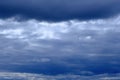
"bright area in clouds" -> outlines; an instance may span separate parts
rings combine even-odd
[[[120,33],[119,29],[120,21],[119,23],[120,18],[118,17],[119,18],[107,19],[96,20],[82,21],[73,20],[69,21],[61,22],[54,23],[56,22],[49,23],[51,22],[42,22],[35,20],[31,20],[19,22],[13,18],[3,20],[2,18],[0,21],[0,33],[3,44],[0,46],[4,49],[7,49],[8,52],[14,53],[14,50],[11,51],[11,48],[17,50],[18,52],[18,53],[22,51],[32,50],[33,52],[37,50],[34,50],[37,49],[38,53],[41,54],[41,52],[44,52],[44,54],[54,55],[54,56],[59,54],[59,56],[63,55],[63,53],[66,53],[66,55],[73,55],[98,56],[104,56],[117,55],[114,53],[115,54],[108,52],[99,52],[103,50],[102,49],[106,48],[111,49],[113,47],[119,47],[119,33]],[[19,46],[21,48],[15,49],[15,48]],[[5,40],[9,41],[6,44]],[[17,45],[14,45],[14,43],[17,43]],[[2,53],[6,51],[2,50]],[[108,53],[106,54],[101,54],[103,53]],[[52,51],[50,54],[49,51]]]
[[[9,79],[14,80],[119,80],[120,79],[119,75],[120,77],[120,74],[113,75],[105,74],[100,75],[88,76],[73,75],[69,74],[70,75],[64,75],[50,76],[41,74],[37,75],[39,74],[35,74],[23,73],[24,74],[19,73],[5,72],[1,72],[0,75],[0,79],[3,80],[11,80]]]
[[[89,20],[87,21],[80,21],[74,20],[59,22],[48,22],[33,20],[22,21],[18,21],[14,18],[4,19],[0,19],[0,56],[1,54],[0,61],[0,71],[21,72],[51,74],[76,74],[89,75],[109,73],[119,73],[120,71],[119,66],[120,46],[120,16],[108,19]],[[102,80],[106,80],[104,79],[99,79]],[[41,79],[39,80],[43,80],[45,79]],[[56,79],[54,80],[58,80],[60,79]]]

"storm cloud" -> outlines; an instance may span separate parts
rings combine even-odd
[[[104,18],[111,17],[116,15],[119,14],[120,10],[120,1],[118,0],[83,0],[85,1],[81,0],[8,0],[1,0],[0,3],[0,17],[2,18],[6,18],[15,16],[19,16],[19,18],[24,19],[32,19],[52,21],[62,21],[74,19],[83,20],[93,19]]]

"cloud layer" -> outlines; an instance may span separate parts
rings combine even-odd
[[[119,37],[120,31],[120,16],[108,19],[103,19],[84,21],[80,21],[74,20],[59,22],[52,22],[38,21],[33,19],[19,22],[14,18],[4,19],[0,19],[0,56],[0,71],[11,71],[20,72],[41,73],[50,75],[63,74],[71,73],[74,74],[90,75],[108,73],[116,73],[120,72],[119,66],[120,67],[119,63],[120,49],[119,51],[120,43],[120,35]]]
[[[83,1],[83,0],[51,0],[52,1],[46,0],[19,0],[8,0],[10,1],[5,0],[1,0],[0,3],[0,17],[2,18],[6,18],[16,16],[20,16],[24,19],[36,19],[40,20],[55,21],[61,21],[75,19],[83,20],[86,19],[94,19],[110,17],[115,15],[119,13],[120,9],[120,1],[118,0],[86,0]],[[27,6],[26,4],[27,2]]]
[[[63,75],[51,76],[40,74],[35,74],[23,73],[19,73],[5,72],[1,72],[0,75],[0,79],[3,80],[8,80],[12,79],[19,80],[69,80],[67,79],[72,80],[89,80],[87,79],[92,80],[119,80],[120,78],[120,74],[104,74],[91,76],[87,76],[73,75],[67,74],[69,75]]]

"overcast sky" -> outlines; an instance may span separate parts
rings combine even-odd
[[[103,80],[106,76],[110,77],[115,78],[110,75],[113,74],[119,78],[120,68],[119,70],[120,65],[119,61],[120,61],[120,32],[120,1],[118,0],[60,0],[8,0],[10,1],[5,0],[1,0],[0,3],[0,78],[8,75],[13,77],[24,75],[24,78],[27,79],[30,77],[26,75],[31,75],[36,78],[38,75],[36,74],[49,75],[44,77],[43,76],[43,80],[48,80],[48,76],[51,78],[50,79],[60,80],[58,78],[66,78],[63,80],[67,80],[67,77],[71,74],[71,79],[85,80],[89,78],[88,75],[91,75],[91,80]],[[59,76],[59,74],[64,76],[63,77]],[[82,74],[86,77],[81,77]],[[102,76],[97,78],[97,75]],[[18,73],[12,73],[16,71]],[[25,73],[27,74],[22,74],[22,72]],[[73,76],[78,75],[75,77]]]
[[[74,19],[85,20],[89,19],[106,18],[111,17],[117,15],[120,11],[120,1],[118,0],[8,0],[1,0],[0,3],[0,17],[2,18],[6,18],[14,16],[21,16],[21,18],[26,19],[30,19],[32,18],[40,20],[55,21],[69,20]]]

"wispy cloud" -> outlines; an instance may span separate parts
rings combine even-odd
[[[1,72],[0,75],[0,79],[4,80],[5,78],[5,80],[10,79],[14,79],[18,80],[16,79],[23,80],[29,80],[27,79],[32,80],[62,80],[60,79],[65,80],[69,80],[67,79],[74,80],[88,80],[86,79],[93,80],[119,80],[120,78],[120,74],[111,74],[113,75],[109,74],[104,74],[91,76],[73,75],[72,74],[64,75],[51,76],[40,74],[35,74],[23,73],[19,73],[5,72]]]

